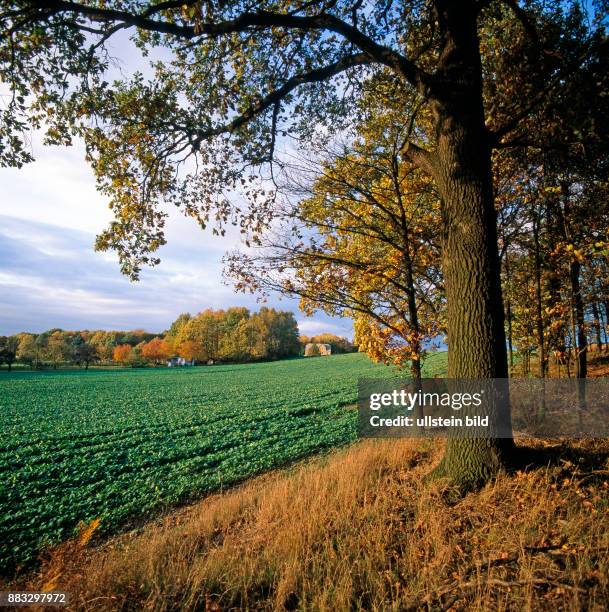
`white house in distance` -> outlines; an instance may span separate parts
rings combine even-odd
[[[320,343],[306,343],[305,348],[304,357],[311,356],[328,356],[332,354],[332,349],[330,344]]]
[[[174,367],[195,366],[195,360],[187,360],[182,357],[173,357],[167,361],[167,367]]]

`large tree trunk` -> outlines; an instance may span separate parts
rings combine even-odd
[[[447,323],[450,346],[448,358],[448,378],[508,378],[504,317],[500,281],[500,266],[498,254],[496,213],[494,208],[491,166],[491,152],[484,120],[482,89],[482,75],[474,3],[457,3],[448,1],[438,3],[439,24],[445,33],[441,53],[438,81],[446,83],[440,90],[433,108],[437,142],[437,156],[435,176],[443,203],[443,265],[447,302]],[[437,471],[438,475],[448,477],[457,484],[472,485],[485,481],[498,471],[514,448],[512,438],[458,439],[448,439],[444,457]]]

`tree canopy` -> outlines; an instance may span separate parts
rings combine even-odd
[[[574,106],[572,93],[586,80],[588,95],[595,82],[589,79],[607,46],[601,2],[587,23],[578,3],[494,1],[482,0],[460,3],[461,23],[443,1],[399,2],[292,2],[102,1],[37,0],[0,2],[0,27],[5,33],[0,44],[0,77],[13,94],[2,113],[0,127],[0,163],[18,166],[33,160],[27,137],[31,127],[44,129],[47,143],[69,144],[75,136],[83,137],[101,190],[108,195],[116,219],[99,237],[97,247],[117,250],[125,273],[137,278],[141,265],[158,263],[155,253],[164,241],[164,202],[171,202],[204,225],[213,220],[216,231],[223,232],[227,223],[260,230],[269,219],[264,204],[271,200],[273,188],[259,177],[271,178],[280,140],[326,138],[358,119],[353,105],[372,76],[380,71],[392,76],[395,99],[409,91],[437,114],[461,88],[462,76],[447,66],[457,28],[472,19],[480,33],[489,142],[504,147],[531,137],[529,118],[541,105],[554,112],[557,104],[566,104],[577,121],[561,128],[580,140],[601,127],[603,118],[582,99]],[[434,163],[436,133],[429,131],[423,144],[405,140],[402,154],[438,178]],[[126,52],[150,57],[150,69],[125,76],[115,70],[110,43],[118,37]],[[230,195],[237,190],[250,205],[236,205]]]

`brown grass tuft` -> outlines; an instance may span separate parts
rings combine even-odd
[[[609,442],[582,442],[569,445],[533,443],[546,452],[550,466],[504,475],[480,491],[457,500],[439,485],[423,485],[423,476],[439,456],[441,442],[407,440],[367,441],[284,471],[265,475],[229,492],[217,495],[91,550],[74,547],[72,558],[50,559],[39,574],[21,587],[37,589],[54,577],[57,589],[69,591],[78,609],[146,610],[237,609],[260,610],[401,610],[408,609],[533,610],[555,608],[563,610],[606,610],[609,606],[609,490],[607,464]]]

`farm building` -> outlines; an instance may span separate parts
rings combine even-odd
[[[194,366],[194,360],[187,360],[181,357],[173,357],[167,361],[167,367],[175,367]]]
[[[331,355],[332,351],[331,345],[322,343],[306,343],[305,349],[304,356],[326,356]]]

